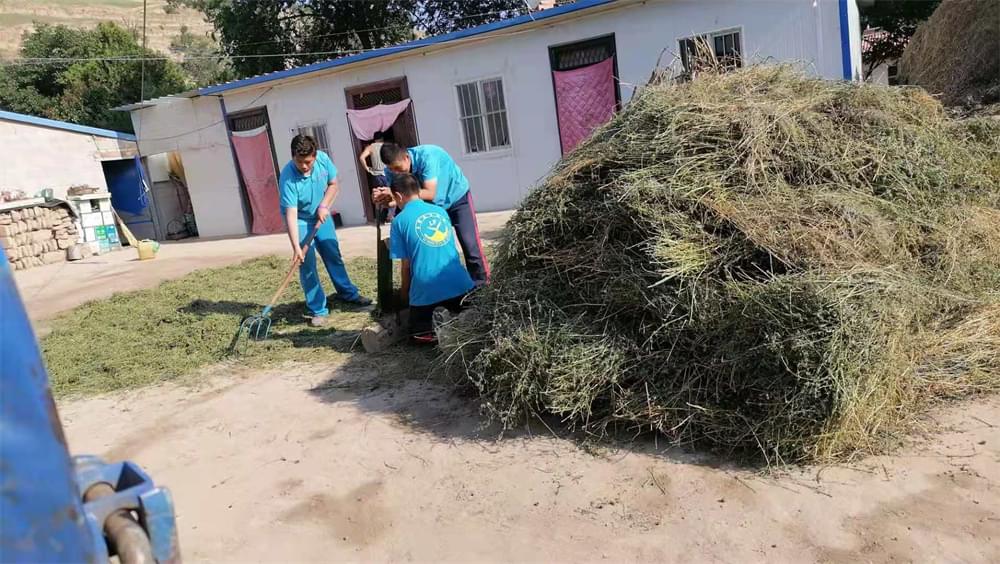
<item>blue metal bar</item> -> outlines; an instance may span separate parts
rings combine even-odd
[[[131,134],[110,130],[86,126],[29,115],[6,111],[0,111],[0,120],[5,120],[80,133],[129,141],[136,141],[136,136]]]
[[[848,2],[850,0],[839,0],[839,17],[842,57],[843,73],[844,80],[852,80],[853,76],[850,32],[850,24]]]
[[[74,478],[73,468],[48,382],[47,374],[29,321],[18,293],[6,253],[0,248],[0,382],[0,477],[0,555],[4,561],[23,562],[93,562],[98,554],[82,506],[82,497]]]
[[[123,550],[143,549],[151,552],[158,564],[176,564],[181,562],[172,500],[167,489],[157,487],[141,468],[130,462],[107,464],[95,457],[70,458],[42,359],[33,331],[19,296],[6,254],[0,247],[0,417],[0,561],[35,563],[54,562],[95,563],[108,561],[108,546]],[[127,532],[120,527],[123,518],[130,521]],[[124,511],[135,512],[137,520]]]

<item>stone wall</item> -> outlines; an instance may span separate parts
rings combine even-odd
[[[78,243],[78,232],[69,209],[64,206],[50,208],[36,206],[12,210],[0,211],[0,245],[5,249],[8,259],[16,271],[67,260],[67,250]]]

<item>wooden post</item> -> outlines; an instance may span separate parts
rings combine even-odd
[[[390,253],[390,239],[388,234],[383,232],[381,223],[377,223],[378,240],[377,245],[377,307],[381,317],[377,322],[373,322],[361,331],[361,341],[364,348],[368,353],[380,352],[406,338],[408,327],[408,310],[402,307],[395,291],[393,277],[393,266]],[[380,221],[380,213],[376,212],[376,221]]]
[[[388,234],[383,232],[380,226],[379,231],[379,239],[377,245],[377,303],[378,309],[382,315],[392,314],[399,310],[395,297],[393,277],[393,266],[389,249],[390,238]]]

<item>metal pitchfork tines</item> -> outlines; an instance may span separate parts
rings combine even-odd
[[[240,333],[246,335],[249,340],[258,341],[267,339],[270,332],[271,323],[270,314],[272,310],[271,305],[264,308],[260,314],[245,317],[241,320]]]
[[[293,261],[282,283],[272,297],[268,305],[258,314],[245,317],[241,320],[240,325],[231,342],[229,352],[232,356],[240,354],[247,349],[249,341],[262,341],[267,339],[270,333],[271,325],[271,313],[276,303],[286,288],[299,265],[299,261]],[[303,255],[307,254],[321,224],[317,224],[304,242],[302,249]]]

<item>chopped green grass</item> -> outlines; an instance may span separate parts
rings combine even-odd
[[[53,320],[51,332],[40,341],[55,396],[59,397],[87,395],[134,388],[198,374],[201,369],[223,362],[247,367],[264,368],[291,361],[315,363],[336,363],[361,350],[357,339],[359,331],[371,319],[367,311],[340,309],[331,301],[331,324],[319,330],[308,326],[302,291],[296,276],[272,313],[272,336],[266,341],[250,343],[245,352],[237,357],[228,357],[229,346],[243,316],[259,313],[287,271],[287,259],[271,256],[224,268],[196,271],[180,279],[166,282],[156,288],[114,295],[109,299],[88,303]],[[369,258],[348,261],[349,274],[365,296],[375,296],[375,262]],[[321,267],[325,290],[332,294],[333,285]]]

